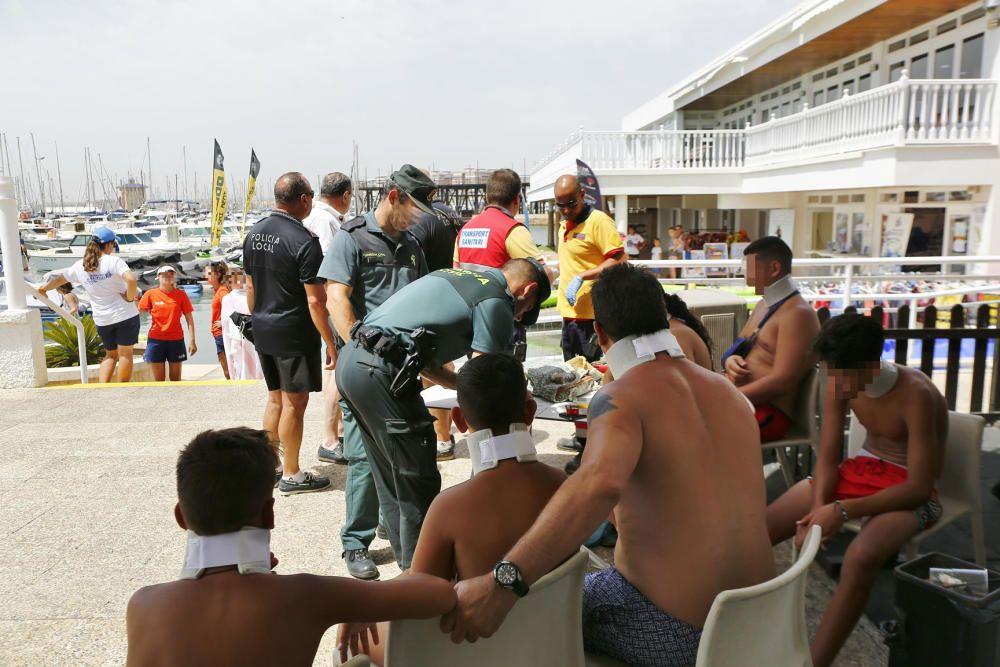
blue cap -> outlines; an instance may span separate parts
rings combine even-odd
[[[98,239],[99,242],[103,244],[116,240],[116,234],[109,228],[101,226],[92,228],[92,236]]]

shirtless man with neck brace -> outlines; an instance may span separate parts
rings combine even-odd
[[[820,448],[813,479],[800,482],[767,508],[767,523],[774,545],[793,536],[799,546],[811,525],[821,525],[824,542],[838,532],[846,520],[864,518],[864,526],[845,553],[839,584],[812,642],[812,663],[818,667],[830,665],[859,618],[878,572],[911,536],[935,523],[942,511],[933,483],[940,471],[947,434],[948,415],[946,402],[932,382],[920,371],[881,360],[884,337],[881,325],[870,317],[848,314],[828,320],[813,345],[828,373],[825,394]],[[840,462],[845,422],[849,409],[867,430],[867,440],[857,456]]]
[[[757,304],[735,343],[723,355],[722,361],[727,376],[754,405],[763,443],[781,439],[790,428],[799,398],[802,381],[816,363],[810,346],[820,327],[814,308],[799,295],[797,286],[791,276],[792,251],[779,237],[763,237],[746,247],[746,281],[763,299]]]
[[[560,487],[532,527],[503,558],[504,569],[457,583],[459,607],[441,623],[455,642],[491,636],[524,591],[574,551],[614,510],[619,535],[613,568],[587,576],[584,592],[584,644],[587,651],[605,653],[634,665],[693,665],[701,630],[712,602],[720,591],[757,584],[774,576],[774,563],[765,525],[765,493],[757,428],[748,402],[723,378],[685,359],[675,338],[669,333],[661,288],[650,272],[631,265],[619,265],[604,270],[593,288],[597,335],[616,379],[601,389],[589,406],[589,441],[579,470]]]
[[[270,551],[270,531],[274,525],[273,475],[278,458],[265,432],[243,427],[201,433],[179,454],[177,473],[179,501],[174,512],[178,524],[188,532],[187,551],[179,580],[145,587],[134,593],[127,607],[128,667],[176,665],[312,666],[321,638],[330,626],[346,621],[374,621],[401,618],[429,618],[451,610],[455,598],[451,583],[429,575],[416,575],[382,583],[307,574],[279,575],[271,572],[278,562]]]

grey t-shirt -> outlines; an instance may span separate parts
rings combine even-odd
[[[471,352],[492,353],[510,353],[514,324],[514,299],[508,290],[504,274],[499,270],[472,271],[463,269],[443,269],[429,274],[397,292],[365,319],[365,324],[397,333],[409,333],[421,326],[430,333],[435,350],[432,358],[427,360],[427,367],[439,367]]]

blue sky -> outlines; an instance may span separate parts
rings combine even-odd
[[[290,169],[310,175],[350,167],[352,140],[359,143],[361,164],[371,176],[405,162],[441,169],[530,165],[576,128],[617,129],[623,115],[798,4],[797,0],[526,1],[366,0],[260,2],[221,0],[122,1],[0,0],[0,24],[5,26],[0,52],[6,90],[0,97],[0,132],[7,134],[13,154],[20,135],[26,173],[32,166],[29,133],[33,132],[45,166],[56,179],[54,146],[58,143],[66,200],[76,200],[82,190],[85,146],[99,153],[111,178],[139,172],[150,136],[154,187],[159,197],[176,174],[183,190],[182,147],[186,146],[189,188],[196,172],[202,191],[208,184],[213,137],[221,142],[229,175],[245,179],[251,145],[261,159],[263,183]]]

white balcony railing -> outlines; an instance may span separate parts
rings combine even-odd
[[[899,81],[854,95],[848,95],[827,104],[741,130],[682,131],[678,130],[642,131],[579,131],[536,165],[535,173],[571,150],[596,170],[733,170],[884,147],[920,144],[997,144],[995,105],[997,80],[910,80],[905,72]]]
[[[988,80],[910,80],[905,75],[897,82],[855,95],[847,95],[834,102],[746,129],[746,167],[778,162],[888,146],[925,143],[994,143],[993,111],[997,82]]]

